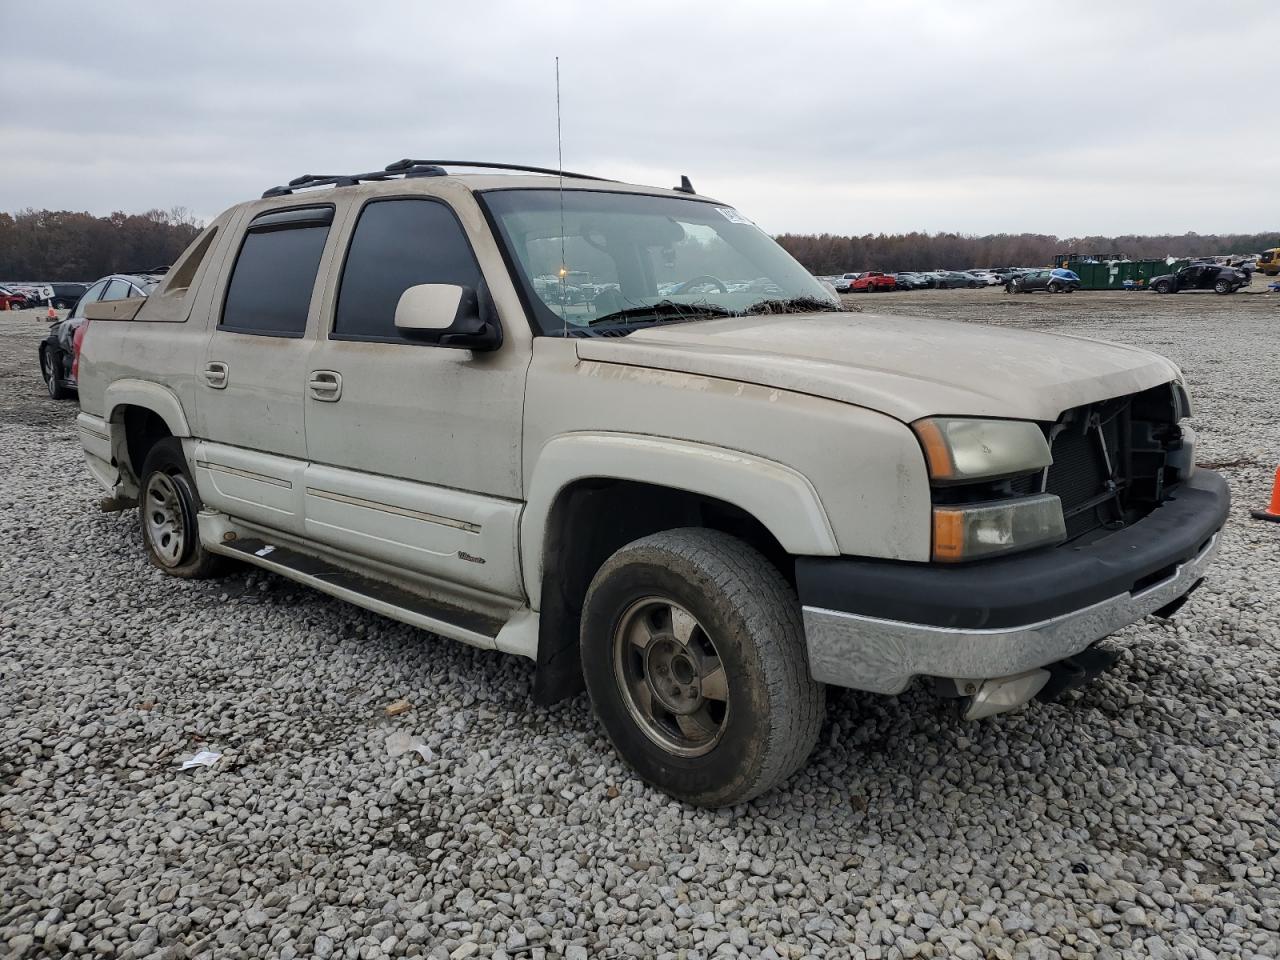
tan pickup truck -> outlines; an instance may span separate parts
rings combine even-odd
[[[90,469],[117,508],[138,506],[142,543],[155,565],[179,577],[213,576],[233,557],[439,635],[534,660],[536,697],[546,702],[586,688],[605,731],[640,776],[676,796],[705,806],[740,802],[777,785],[806,762],[822,725],[826,684],[894,694],[923,681],[976,718],[1060,693],[1109,665],[1098,639],[1150,613],[1169,614],[1204,577],[1228,509],[1222,478],[1194,466],[1188,395],[1175,364],[1142,350],[1076,338],[842,311],[838,299],[736,209],[682,188],[660,189],[524,168],[495,173],[492,165],[402,161],[366,175],[300,178],[217,216],[148,298],[90,305],[79,358],[80,433]]]

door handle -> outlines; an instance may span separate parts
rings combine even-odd
[[[328,370],[318,370],[311,373],[308,385],[311,396],[318,401],[335,402],[340,399],[342,388],[342,378],[339,372]]]
[[[226,363],[214,361],[207,363],[204,372],[204,377],[208,385],[215,389],[225,389],[228,382],[229,368]]]

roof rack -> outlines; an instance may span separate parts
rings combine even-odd
[[[268,198],[289,195],[296,190],[314,187],[329,186],[339,187],[356,185],[361,182],[373,182],[384,181],[399,177],[409,178],[447,175],[446,166],[506,170],[544,174],[607,182],[606,178],[539,167],[492,162],[445,160],[414,160],[406,158],[387,165],[383,170],[360,174],[338,175],[322,175],[306,174],[289,181],[286,185],[272,187],[262,194],[262,198]]]
[[[504,170],[535,173],[606,182],[617,182],[602,177],[542,167],[494,162],[447,160],[419,160],[403,159],[387,165],[385,169],[388,173],[397,173],[423,166],[445,167],[449,166]]]

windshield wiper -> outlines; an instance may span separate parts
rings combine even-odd
[[[738,315],[761,315],[818,312],[834,312],[843,309],[829,300],[813,297],[802,296],[788,299],[772,299],[760,301],[741,311]]]
[[[639,317],[668,318],[675,319],[705,317],[728,317],[737,315],[734,311],[708,304],[680,303],[668,300],[663,300],[651,305],[628,308],[605,314],[590,320],[586,326],[591,327],[604,323]]]

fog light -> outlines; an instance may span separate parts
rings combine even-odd
[[[933,560],[941,562],[956,562],[970,560],[1062,542],[1067,537],[1060,499],[1053,494],[1042,494],[1014,500],[953,506],[935,506],[933,514]]]

